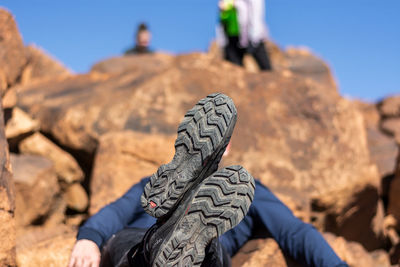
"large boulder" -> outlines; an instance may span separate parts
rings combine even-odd
[[[389,194],[388,213],[392,214],[396,219],[397,219],[399,231],[400,229],[400,156],[397,163],[397,164],[395,176],[390,186]]]
[[[11,111],[11,115],[9,119],[6,124],[5,131],[6,137],[8,141],[9,145],[11,151],[16,151],[17,148],[20,141],[30,135],[35,131],[39,129],[39,122],[33,119],[25,112],[17,107],[14,107]]]
[[[286,59],[288,63],[288,69],[297,74],[311,79],[317,82],[325,85],[332,88],[332,89],[336,88],[336,83],[333,77],[329,67],[321,58],[319,58],[308,49],[306,48],[301,48],[289,47],[285,52]]]
[[[15,266],[15,215],[15,192],[11,166],[9,159],[8,144],[5,135],[3,116],[4,117],[1,100],[0,102],[0,266]]]
[[[7,88],[8,88],[16,83],[27,61],[24,47],[21,36],[17,28],[14,18],[6,9],[0,8],[0,96],[3,96]]]
[[[146,134],[129,131],[113,133],[105,134],[100,140],[100,145],[96,155],[90,189],[91,193],[90,214],[94,214],[102,207],[119,197],[142,178],[150,175],[157,170],[159,166],[172,160],[174,149],[174,140],[175,136],[166,136],[158,134]]]
[[[43,157],[34,155],[21,155],[11,154],[11,162],[14,173],[15,184],[16,188],[16,221],[19,226],[29,225],[36,220],[41,220],[50,212],[54,199],[59,192],[59,188],[56,175],[51,161]]]
[[[279,71],[267,73],[249,73],[238,67],[205,54],[195,53],[176,57],[166,70],[143,73],[139,71],[124,72],[107,76],[81,75],[61,81],[52,81],[20,88],[19,105],[41,122],[42,130],[53,136],[60,143],[75,149],[92,152],[96,149],[100,136],[109,132],[129,129],[146,134],[175,134],[178,125],[186,111],[200,99],[213,92],[223,92],[233,98],[238,110],[238,121],[232,139],[232,150],[225,164],[242,164],[265,184],[272,188],[286,187],[303,192],[317,206],[338,217],[364,198],[370,199],[370,206],[365,206],[369,211],[365,214],[376,214],[378,209],[377,194],[380,181],[376,166],[370,160],[363,117],[350,101],[343,99],[331,85],[315,81],[287,71]],[[361,237],[363,232],[372,231],[369,217],[368,222],[354,229]]]
[[[380,103],[379,102],[380,113],[381,113],[383,117],[400,117],[400,94],[399,96],[395,96],[389,97],[385,99]]]
[[[34,45],[30,45],[25,47],[27,59],[27,64],[21,76],[21,83],[24,84],[30,83],[34,80],[53,78],[55,77],[62,78],[71,75],[70,71],[58,61],[50,56],[42,49]]]
[[[41,227],[31,227],[22,229],[18,232],[17,243],[17,262],[19,267],[39,267],[52,266],[56,267],[67,266],[72,248],[76,240],[76,232],[73,228],[62,225],[56,225],[58,226],[45,228]]]
[[[82,186],[82,185],[78,183],[75,183],[71,185],[66,189],[65,199],[67,204],[70,209],[75,210],[81,212],[85,211],[88,206],[89,200],[86,192]]]
[[[55,171],[60,180],[68,184],[82,181],[84,177],[83,171],[82,171],[77,162],[71,155],[63,150],[40,133],[35,133],[22,141],[19,145],[19,151],[23,154],[39,155],[45,157],[49,159],[53,162]]]
[[[152,54],[128,55],[117,57],[109,58],[97,63],[92,67],[91,71],[94,72],[109,74],[114,73],[119,73],[129,71],[153,72],[157,71],[161,71],[165,69],[172,63],[174,58],[172,55],[161,53],[156,53]]]
[[[294,267],[304,266],[302,265],[283,253],[276,242],[272,238],[266,239],[256,239],[249,242],[244,246],[240,250],[232,259],[232,267],[246,266],[253,267],[261,266]],[[327,233],[323,235],[329,244],[340,258],[348,263],[352,267],[391,267],[388,254],[382,251],[377,251],[371,254],[370,254],[358,243],[347,241],[341,237],[337,237],[331,234]]]

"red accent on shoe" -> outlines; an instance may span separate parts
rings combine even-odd
[[[185,216],[187,214],[190,208],[190,205],[189,205],[186,210],[185,212]]]
[[[158,205],[152,201],[149,202],[151,203],[149,203],[152,209],[153,208],[154,208]]]

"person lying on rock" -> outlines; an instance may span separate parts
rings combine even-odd
[[[231,137],[238,113],[232,101],[228,96],[216,93],[201,100],[187,113],[178,128],[178,136],[175,142],[175,155],[171,162],[162,166],[150,177],[145,178],[131,188],[119,199],[103,208],[86,222],[79,230],[76,243],[70,257],[69,267],[88,266],[230,266],[232,256],[249,240],[256,229],[264,229],[275,239],[283,251],[297,261],[307,266],[348,266],[336,254],[316,229],[295,217],[292,213],[271,191],[256,180],[242,166],[231,166],[218,170],[218,165]]]

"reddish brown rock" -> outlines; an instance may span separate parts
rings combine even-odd
[[[83,172],[79,166],[76,160],[68,153],[63,150],[41,134],[39,133],[35,133],[22,141],[19,145],[19,151],[24,154],[39,155],[45,157],[49,159],[53,162],[56,173],[60,180],[68,184],[81,181],[83,180],[84,176]]]
[[[383,120],[381,126],[383,131],[387,133],[392,136],[394,136],[396,140],[400,140],[400,116],[397,118],[390,118]]]
[[[51,161],[41,156],[27,155],[19,155],[11,154],[11,162],[14,173],[14,177],[16,188],[16,221],[18,226],[25,226],[47,215],[51,208],[54,200],[59,191],[57,179]]]
[[[383,177],[393,174],[395,169],[397,154],[398,156],[399,150],[398,145],[394,139],[381,132],[378,128],[367,128],[368,145],[372,161],[377,165],[379,172],[380,176]]]
[[[15,258],[15,220],[14,216],[15,210],[15,196],[14,183],[12,177],[11,165],[10,165],[7,141],[5,136],[3,116],[4,116],[1,101],[0,102],[0,266],[15,266],[16,263]]]
[[[13,108],[16,104],[17,103],[17,99],[16,90],[13,90],[12,88],[8,90],[7,90],[5,94],[2,99],[3,108],[6,109],[8,108],[9,109]]]
[[[273,239],[269,238],[267,239],[260,239],[252,240],[245,244],[233,258],[232,261],[232,267],[247,266],[251,267],[264,266],[292,267],[303,266],[283,254],[278,245]],[[349,242],[341,237],[337,237],[331,234],[324,234],[325,238],[336,253],[340,258],[348,263],[352,267],[389,267],[391,266],[389,261],[388,254],[382,251],[377,251],[370,255],[360,244],[353,242]]]
[[[89,201],[88,198],[87,194],[83,187],[78,183],[75,183],[67,187],[65,197],[68,207],[74,210],[81,212],[85,211],[88,206]]]
[[[361,245],[355,242],[351,242],[347,241],[342,237],[337,237],[328,233],[323,235],[324,237],[339,257],[346,262],[351,266],[358,267],[390,267],[390,263],[388,260],[388,255],[384,253],[382,255],[382,251],[369,254]]]
[[[19,104],[41,122],[41,129],[56,138],[58,142],[71,148],[92,153],[97,146],[100,136],[106,133],[128,129],[147,134],[175,135],[177,127],[186,111],[201,98],[216,91],[223,92],[233,98],[238,110],[238,121],[232,139],[232,150],[225,164],[242,164],[256,177],[271,188],[284,187],[303,192],[319,206],[338,217],[354,203],[354,195],[369,197],[361,192],[374,187],[375,196],[380,182],[376,166],[372,164],[370,160],[363,117],[350,101],[343,99],[334,89],[328,79],[318,82],[287,71],[266,73],[250,73],[237,66],[216,59],[209,55],[195,53],[176,57],[167,70],[142,73],[137,71],[114,74],[107,76],[81,75],[61,81],[48,82],[20,88]],[[368,223],[354,230],[359,232],[372,231]],[[376,214],[378,205],[374,202],[367,214]]]
[[[11,114],[11,118],[7,122],[5,129],[5,133],[11,148],[15,148],[20,141],[21,140],[35,131],[39,129],[39,122],[33,119],[26,113],[22,110],[17,107],[13,108]]]
[[[372,162],[374,162],[377,166],[381,177],[392,175],[395,169],[395,166],[398,153],[398,146],[395,140],[391,137],[381,131],[380,128],[381,118],[378,109],[375,104],[366,103],[361,101],[355,101],[353,102],[362,113],[367,131],[368,146]]]
[[[13,17],[6,9],[0,8],[0,95],[3,96],[7,88],[11,86],[16,83],[26,63],[26,57],[23,43],[19,32],[18,31],[17,26]]]
[[[400,156],[397,165],[396,170],[395,177],[391,183],[390,186],[389,194],[388,213],[393,215],[399,223],[400,221]],[[399,228],[400,230],[400,225]]]
[[[167,136],[156,134],[146,134],[127,131],[126,132],[110,133],[103,136],[100,141],[100,145],[96,155],[90,189],[91,193],[90,214],[93,214],[106,204],[110,203],[127,191],[132,185],[140,181],[141,178],[148,176],[155,172],[160,165],[168,162],[172,159],[174,151],[174,144],[175,136]]]
[[[70,71],[58,61],[50,56],[44,51],[40,48],[34,45],[30,45],[25,48],[27,59],[27,64],[23,71],[21,75],[21,84],[26,84],[32,82],[33,80],[53,78],[57,77],[58,78],[65,77],[71,75]]]
[[[72,248],[76,240],[76,230],[70,227],[59,225],[60,226],[48,228],[36,227],[24,229],[18,233],[17,246],[17,260],[18,266],[23,267],[48,266],[67,266]]]
[[[321,59],[312,53],[306,48],[294,48],[292,47],[287,50],[285,54],[289,70],[299,75],[309,78],[330,88],[334,91],[336,87],[336,83],[331,73],[329,66]]]
[[[381,113],[383,117],[400,117],[400,96],[394,96],[384,99],[379,105],[380,109],[380,113]]]
[[[172,63],[174,58],[172,55],[161,53],[153,53],[155,54],[126,55],[107,59],[95,64],[91,70],[92,72],[107,73],[105,74],[119,73],[128,71],[132,72],[137,71],[144,72],[148,72],[152,73],[164,70]]]

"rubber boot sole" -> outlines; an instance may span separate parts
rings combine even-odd
[[[217,93],[208,96],[197,103],[192,109],[187,112],[178,128],[178,136],[175,142],[175,154],[173,160],[169,163],[161,166],[151,177],[141,197],[141,204],[145,211],[152,216],[158,218],[167,217],[176,207],[177,203],[182,199],[184,194],[200,183],[205,178],[217,170],[219,162],[228,144],[234,128],[237,118],[237,112],[233,102],[229,97],[223,94]]]
[[[170,231],[165,237],[154,242],[162,242],[152,262],[152,266],[160,267],[163,266],[200,266],[204,259],[205,255],[205,248],[211,241],[237,225],[244,217],[247,213],[249,209],[254,196],[255,184],[253,177],[241,166],[232,166],[220,170],[205,179],[202,184],[198,185],[183,202],[168,220],[157,230],[162,236],[164,232]],[[157,234],[153,239],[157,240]]]

